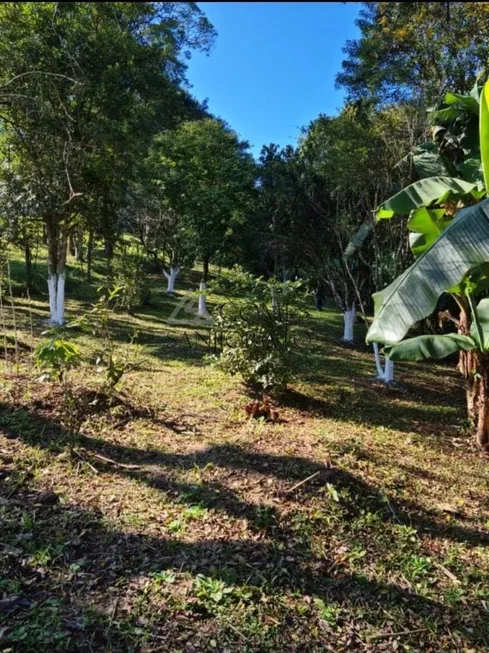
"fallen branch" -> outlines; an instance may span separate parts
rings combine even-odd
[[[380,633],[376,635],[372,635],[368,636],[368,639],[379,639],[392,637],[396,637],[418,633],[423,632],[427,630],[427,628],[418,628],[411,630],[407,630],[396,632]]]
[[[140,465],[126,464],[115,461],[111,459],[95,453],[90,454],[100,460],[107,463],[113,464],[114,466],[126,469],[140,469]]]
[[[285,491],[288,493],[293,491],[314,478],[320,474],[320,471],[316,472],[310,476],[294,485],[293,487]]]
[[[434,565],[439,569],[455,584],[460,584],[461,582],[453,573],[441,564],[435,561],[434,560]]]
[[[108,463],[120,468],[129,469],[140,469],[139,465],[121,463],[96,453],[84,451],[88,455],[90,455],[103,462]],[[87,463],[86,459],[81,456],[79,450],[73,450]],[[93,468],[96,472],[95,468]]]

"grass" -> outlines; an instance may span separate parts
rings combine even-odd
[[[390,391],[372,380],[374,369],[371,353],[361,344],[353,348],[340,346],[341,316],[331,307],[320,313],[313,311],[306,327],[311,336],[300,351],[300,373],[280,405],[278,424],[249,420],[243,408],[250,398],[238,379],[230,379],[201,361],[206,349],[190,327],[169,327],[165,321],[186,289],[197,286],[197,269],[178,282],[178,298],[165,297],[163,277],[151,275],[151,305],[130,316],[120,313],[112,316],[118,344],[123,348],[136,328],[145,364],[125,377],[124,392],[131,397],[131,411],[119,405],[89,415],[83,423],[78,446],[83,456],[69,456],[57,388],[37,382],[30,361],[30,349],[41,341],[47,315],[47,296],[22,297],[22,263],[12,260],[14,302],[21,363],[3,362],[0,395],[1,470],[0,481],[0,651],[242,651],[487,651],[489,644],[488,458],[477,452],[464,428],[463,391],[453,364],[399,366],[400,389]],[[90,287],[79,273],[68,280],[67,317],[78,316],[96,296],[99,275]],[[78,331],[71,336],[84,352],[94,351],[96,341]],[[76,373],[74,382],[96,388],[100,380],[86,371]],[[3,293],[8,336],[14,336],[8,293]],[[210,296],[210,306],[221,298]]]

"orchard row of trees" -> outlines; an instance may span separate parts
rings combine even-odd
[[[459,209],[485,205],[484,138],[489,138],[480,97],[489,62],[484,36],[489,25],[489,7],[484,3],[364,3],[358,22],[360,38],[345,45],[345,59],[336,81],[346,92],[345,105],[336,117],[321,115],[303,128],[297,147],[265,146],[257,162],[233,130],[192,97],[185,79],[185,60],[194,49],[209,51],[216,33],[195,3],[4,3],[0,8],[0,217],[3,234],[25,252],[27,286],[31,284],[32,250],[43,237],[48,247],[48,286],[51,321],[63,322],[66,255],[69,244],[84,261],[90,279],[94,243],[104,241],[108,270],[122,235],[132,234],[166,277],[168,293],[174,291],[180,271],[198,260],[203,264],[203,291],[211,264],[240,265],[255,274],[281,281],[302,277],[315,293],[317,308],[328,293],[344,313],[344,341],[353,341],[356,310],[366,315],[375,305],[376,319],[368,335],[374,346],[378,376],[389,382],[394,378],[392,360],[454,351],[455,342],[461,350],[460,366],[468,385],[469,416],[476,422],[483,408],[478,438],[483,447],[489,444],[489,382],[481,331],[472,342],[471,325],[479,318],[473,302],[487,290],[485,250],[462,263],[446,245],[441,259],[424,270],[428,277],[402,285],[452,229]],[[412,326],[433,316],[445,301],[445,317],[454,332],[449,345],[423,340],[417,349],[394,346]],[[455,268],[439,282],[428,275],[448,262]],[[382,366],[378,348],[386,343],[389,360]],[[422,337],[435,338],[437,327],[431,319],[431,334]],[[208,312],[202,295],[198,312]]]

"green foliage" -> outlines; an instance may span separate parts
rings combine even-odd
[[[125,215],[129,184],[138,177],[139,167],[156,132],[173,128],[181,121],[203,115],[206,111],[185,90],[185,58],[193,48],[208,50],[216,33],[195,3],[112,2],[104,3],[47,3],[3,3],[0,8],[0,102],[3,111],[0,120],[0,147],[2,195],[8,199],[17,242],[28,246],[31,221],[44,222],[47,234],[49,274],[61,274],[65,268],[67,239],[74,226],[88,227],[112,243],[126,226]]]
[[[378,219],[392,218],[395,214],[404,215],[408,214],[412,211],[420,208],[429,206],[434,203],[439,204],[454,196],[463,196],[468,194],[475,188],[475,184],[459,179],[447,177],[430,177],[415,182],[392,197],[381,205],[377,212]]]
[[[480,103],[480,123],[479,127],[480,131],[480,149],[483,177],[486,189],[489,189],[489,105],[489,88],[488,84],[485,84],[481,94]]]
[[[375,305],[375,318],[367,335],[367,341],[392,344],[402,339],[412,325],[429,315],[435,309],[438,298],[444,292],[461,283],[468,272],[489,261],[489,199],[478,204],[462,210],[428,250],[417,259],[411,267],[386,288],[373,296]]]
[[[44,381],[53,377],[60,382],[64,380],[67,372],[80,364],[81,360],[81,355],[79,349],[72,343],[55,336],[46,343],[39,345],[34,352],[35,365],[43,372],[41,377]]]
[[[440,178],[427,178],[406,189],[384,204],[377,217],[392,217],[394,212],[401,213],[412,212],[408,226],[412,232],[411,245],[418,258],[415,263],[388,287],[374,295],[375,319],[367,335],[368,340],[392,344],[398,342],[406,333],[409,327],[432,312],[440,295],[446,291],[459,294],[480,294],[487,286],[486,266],[489,261],[488,199],[462,210],[453,218],[453,205],[449,198],[460,187],[462,180],[448,177],[440,185]],[[471,139],[463,149],[460,141],[458,148],[465,152],[480,154],[485,150],[489,115],[485,106],[485,95],[489,86],[487,82],[482,91],[478,148]],[[456,123],[458,119],[465,125],[466,112],[477,115],[473,108],[474,96],[471,102],[462,103],[460,97],[449,94],[445,101],[451,108],[458,105]],[[474,185],[471,192],[474,197],[469,200],[469,204],[486,194],[485,188],[477,192]],[[435,202],[444,206],[438,208],[430,206]],[[425,192],[419,192],[422,184]],[[427,192],[427,184],[432,191]],[[441,186],[446,186],[445,193]],[[441,197],[435,198],[441,192]]]
[[[244,213],[253,190],[254,172],[253,160],[247,149],[249,144],[239,140],[236,134],[221,121],[209,118],[204,120],[183,123],[175,132],[160,134],[156,140],[151,152],[152,168],[158,176],[152,181],[159,186],[166,197],[170,209],[182,219],[189,242],[194,243],[200,257],[208,262],[218,251],[224,251],[226,245],[232,239],[234,232],[244,221]]]
[[[214,279],[209,287],[211,292],[225,296],[235,297],[245,295],[255,297],[263,294],[263,278],[254,276],[253,274],[245,270],[242,266],[235,264],[231,269],[224,271]]]
[[[457,334],[447,334],[445,335],[426,335],[407,339],[396,345],[386,346],[384,350],[385,355],[390,359],[396,361],[410,360],[413,361],[420,361],[430,359],[441,359],[460,351],[469,351],[475,348],[475,342],[469,337]]]
[[[150,291],[146,272],[144,268],[145,260],[143,256],[124,254],[114,259],[111,277],[114,287],[118,288],[118,292],[112,298],[115,299],[115,308],[119,308],[131,314],[137,308],[148,304],[150,300]]]
[[[93,304],[92,309],[70,324],[70,327],[80,327],[88,332],[96,339],[98,346],[95,355],[96,371],[103,376],[102,390],[109,395],[113,393],[125,374],[130,370],[137,368],[140,363],[137,352],[134,352],[135,342],[137,335],[134,331],[127,348],[119,348],[115,345],[111,327],[110,318],[112,312],[120,302],[120,297],[123,292],[123,288],[115,286],[107,289],[101,294],[97,302]]]
[[[273,389],[277,390],[284,389],[293,377],[297,355],[293,348],[297,346],[294,330],[305,316],[303,305],[304,299],[301,282],[287,282],[283,284],[274,281],[261,284],[261,293],[266,291],[269,297],[275,296],[272,308],[260,296],[260,292],[256,291],[254,297],[250,295],[239,301],[231,301],[223,304],[214,318],[213,330],[215,339],[222,347],[221,355],[207,358],[219,368],[230,375],[240,375],[247,384],[256,384],[267,390]]]
[[[384,348],[386,356],[394,361],[411,360],[441,359],[454,353],[462,351],[477,351],[483,354],[489,353],[489,299],[485,298],[480,301],[472,314],[473,320],[470,329],[470,336],[458,334],[430,335],[407,339],[395,345],[391,345]],[[469,295],[470,304],[472,302]]]
[[[336,77],[336,84],[346,89],[348,99],[372,103],[385,103],[419,98],[428,105],[437,101],[443,89],[448,87],[459,93],[466,93],[471,89],[478,74],[487,73],[487,53],[485,37],[487,22],[487,6],[480,2],[423,3],[419,2],[364,2],[356,23],[361,32],[359,38],[347,41],[343,50],[346,56],[342,63],[342,70]],[[453,94],[455,102],[458,95]]]

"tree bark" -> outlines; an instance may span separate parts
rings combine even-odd
[[[476,431],[476,439],[478,446],[486,451],[489,451],[489,356],[480,353],[477,358],[477,369],[478,373],[477,378],[477,385],[475,401],[477,414]]]
[[[87,280],[90,284],[91,280],[92,266],[92,261],[94,245],[94,234],[92,229],[89,230],[89,235],[87,249]]]
[[[383,381],[387,384],[391,384],[395,381],[394,372],[394,361],[385,358],[384,365],[383,367],[381,361],[378,343],[373,343],[374,356],[377,373],[376,379]]]
[[[24,244],[25,268],[25,281],[27,293],[31,295],[33,290],[32,275],[32,254],[29,241],[26,237]]]
[[[83,230],[78,229],[74,235],[74,253],[75,257],[78,262],[82,263],[84,262],[83,253]]]
[[[75,256],[76,252],[76,248],[75,239],[73,231],[71,231],[69,237],[69,251],[71,256]]]
[[[199,296],[198,303],[198,307],[197,316],[207,319],[212,318],[207,308],[206,301],[206,296],[207,295],[203,294]],[[203,293],[206,289],[206,284],[203,278],[200,283],[199,291]]]
[[[112,239],[108,237],[105,237],[105,242],[104,247],[105,255],[107,262],[107,274],[110,276],[112,272],[112,262],[114,250],[114,244]]]
[[[65,285],[65,271],[68,242],[68,234],[64,225],[57,218],[46,218],[46,228],[48,251],[48,285],[50,312],[50,322],[54,324],[64,324]]]
[[[206,284],[208,280],[209,270],[209,262],[210,258],[209,256],[205,256],[204,258],[203,256],[203,280]]]
[[[344,312],[344,332],[342,340],[347,343],[354,343],[354,325],[355,321],[356,309],[355,302],[353,302],[350,309]]]
[[[170,266],[170,272],[168,273],[163,268],[163,273],[167,280],[167,289],[165,293],[170,294],[174,293],[175,283],[177,277],[179,272],[179,267]]]
[[[474,426],[477,424],[478,400],[481,379],[474,374],[477,364],[476,354],[471,351],[461,351],[459,355],[459,361],[458,368],[464,379],[465,384],[467,411],[468,418]],[[466,335],[470,335],[470,320],[469,313],[462,309],[460,313],[458,331],[459,334]]]

